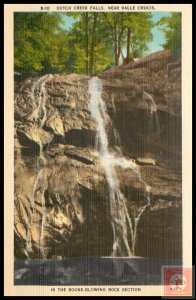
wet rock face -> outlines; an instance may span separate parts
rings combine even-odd
[[[45,87],[45,98],[41,91],[40,86],[43,82],[35,84],[39,79],[31,78],[17,85],[15,92],[15,258],[43,257],[43,250],[46,258],[52,258],[76,256],[111,256],[113,240],[108,187],[103,169],[97,157],[95,148],[96,136],[96,125],[90,114],[88,100],[88,77],[74,74],[68,75],[53,75],[46,78]],[[135,160],[140,169],[142,177],[151,188],[151,204],[144,213],[139,223],[136,247],[136,255],[172,258],[180,258],[182,253],[181,238],[182,234],[181,225],[181,116],[181,66],[179,61],[167,51],[162,51],[129,64],[107,71],[98,76],[102,79],[103,89],[103,97],[112,121],[112,125],[118,134],[118,144],[126,157]],[[131,216],[137,215],[146,201],[144,186],[139,182],[137,177],[131,170],[118,168],[120,187],[126,198],[128,211]],[[109,134],[111,146],[115,147],[117,138]],[[31,243],[30,249],[28,245],[29,239]]]
[[[114,124],[120,134],[123,147],[129,152],[136,156],[148,156],[153,153],[153,156],[169,159],[179,159],[181,152],[181,62],[168,51],[161,51],[140,59],[136,62],[127,64],[100,74],[107,100],[108,101],[115,104],[115,110],[110,109],[110,114],[112,115]]]

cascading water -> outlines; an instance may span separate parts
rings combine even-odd
[[[47,118],[47,114],[46,103],[47,95],[45,85],[47,81],[51,78],[51,75],[47,75],[40,78],[34,82],[31,91],[31,97],[33,102],[34,110],[32,114],[35,125],[35,133],[38,137],[39,149],[39,156],[37,160],[37,171],[38,171],[34,185],[31,205],[32,209],[32,212],[28,226],[27,237],[27,252],[30,252],[32,248],[32,243],[31,230],[32,220],[34,212],[34,204],[38,193],[38,189],[41,185],[41,192],[42,214],[41,225],[40,244],[41,254],[43,258],[45,258],[44,247],[44,235],[45,213],[46,209],[45,204],[45,198],[44,193],[47,188],[46,172],[45,167],[46,169],[46,160],[44,156],[42,142],[38,133],[38,129],[43,127]],[[36,97],[36,92],[39,87],[39,95],[40,96]]]
[[[155,122],[155,130],[159,135],[160,131],[160,126],[159,117],[157,111],[157,106],[154,99],[152,95],[151,95],[145,91],[144,90],[143,95],[146,97],[150,100],[151,104],[150,110],[151,118],[151,124],[153,125],[153,119]],[[154,131],[153,128],[152,129],[152,131]],[[151,126],[151,128],[152,127],[154,126]]]
[[[95,120],[97,133],[96,138],[96,145],[100,162],[105,172],[109,190],[109,195],[111,215],[111,221],[113,232],[113,247],[112,256],[131,256],[135,255],[135,248],[137,233],[137,227],[140,219],[147,206],[150,206],[150,188],[141,177],[138,165],[132,160],[128,160],[121,155],[109,150],[109,144],[107,132],[107,128],[111,121],[107,111],[106,106],[102,98],[102,83],[100,79],[94,76],[89,82],[89,109],[94,120]],[[137,175],[139,180],[145,185],[147,196],[147,203],[143,206],[135,220],[130,218],[126,204],[126,200],[119,187],[118,177],[115,167],[120,167],[124,169],[128,168],[134,171]],[[114,136],[118,136],[116,130],[115,131]],[[129,241],[131,241],[131,246],[130,248]],[[130,234],[130,239],[128,235],[128,234]]]

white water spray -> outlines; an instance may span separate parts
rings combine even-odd
[[[109,144],[107,132],[108,127],[111,122],[110,118],[107,112],[106,106],[102,98],[102,83],[100,79],[94,76],[89,82],[89,110],[96,123],[97,134],[96,139],[96,145],[100,162],[105,172],[108,184],[111,215],[111,221],[113,232],[113,247],[112,256],[131,256],[135,254],[135,248],[137,233],[137,227],[140,219],[147,206],[150,205],[150,188],[141,177],[138,165],[133,160],[129,160],[122,156],[114,152],[109,150]],[[124,169],[130,169],[136,173],[140,181],[145,185],[147,196],[147,204],[143,206],[138,215],[134,220],[130,218],[126,204],[126,200],[119,187],[118,178],[115,167],[120,167]],[[131,241],[131,247],[130,249],[129,241]],[[115,131],[114,136],[118,135]],[[128,235],[128,234],[130,234],[130,239]]]
[[[151,120],[153,124],[153,118],[154,116],[155,124],[155,129],[157,133],[160,133],[160,124],[158,115],[157,110],[157,106],[154,99],[152,95],[151,95],[145,91],[143,92],[144,96],[145,96],[149,99],[151,103],[150,112],[152,117]]]
[[[38,129],[43,127],[47,118],[47,111],[46,104],[47,94],[45,86],[46,82],[51,78],[51,75],[47,75],[40,78],[33,83],[31,93],[31,98],[33,102],[34,110],[32,114],[35,125],[35,133],[37,134],[39,143],[39,156],[37,160],[37,171],[38,171],[34,185],[33,189],[32,202],[31,201],[32,212],[28,226],[27,237],[27,251],[32,251],[31,231],[30,233],[32,223],[32,219],[34,212],[35,200],[37,196],[38,189],[41,185],[42,195],[41,194],[42,209],[41,232],[40,239],[40,246],[42,257],[45,258],[44,247],[44,234],[45,214],[46,210],[45,203],[45,198],[44,193],[47,188],[46,171],[45,173],[46,164],[46,160],[44,156],[42,142],[38,133]],[[39,87],[39,98],[36,97],[36,92]]]

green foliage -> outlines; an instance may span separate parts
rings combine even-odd
[[[62,22],[60,14],[52,13],[20,13],[16,12],[14,16],[14,39],[15,43],[14,48],[14,56],[15,70],[21,72],[25,73],[32,74],[39,72],[45,73],[63,69],[65,66],[65,60],[67,52],[67,48],[66,46],[67,42],[66,35],[65,31],[59,27],[59,23]]]
[[[17,12],[14,16],[14,57],[15,71],[27,75],[51,73],[69,73],[73,72],[91,75],[95,74],[115,64],[117,65],[123,48],[127,47],[127,58],[141,56],[147,48],[147,44],[152,38],[151,30],[153,26],[152,17],[151,13],[126,13],[98,12],[58,13],[60,12],[46,13],[39,12],[31,13]],[[70,29],[65,29],[65,22],[70,17],[74,18],[75,21]]]
[[[112,58],[110,54],[112,45],[112,42],[110,38],[108,38],[108,31],[106,27],[105,28],[105,23],[100,13],[86,13],[68,13],[75,17],[76,21],[69,35],[69,40],[70,58],[69,60],[71,64],[70,69],[78,73],[85,73],[89,75],[97,72],[103,70],[107,65],[112,63]]]
[[[152,21],[152,14],[144,12],[145,13],[139,13],[135,12],[133,13],[104,13],[105,17],[109,24],[113,26],[113,27],[117,32],[117,38],[121,37],[121,47],[126,46],[127,42],[127,34],[126,29],[129,28],[130,30],[130,39],[131,53],[132,57],[137,57],[142,55],[143,51],[148,50],[147,44],[151,41],[153,36],[151,31],[154,25]],[[114,35],[114,31],[113,29],[112,35]],[[123,34],[120,36],[121,32]]]
[[[131,56],[134,57],[139,57],[143,55],[144,51],[148,51],[148,43],[152,40],[153,36],[152,33],[152,29],[154,25],[152,19],[152,14],[143,12],[144,13],[139,13],[135,12],[137,13],[126,13],[126,17],[125,24],[129,29],[130,27],[131,34],[130,38],[131,48]]]
[[[170,49],[174,50],[181,49],[181,13],[177,13],[175,12],[171,14],[171,17],[164,17],[156,24],[159,25],[162,31],[164,32],[166,41],[165,44],[161,45],[165,48],[163,49]]]

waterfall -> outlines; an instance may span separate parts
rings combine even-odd
[[[106,106],[102,98],[102,83],[100,79],[96,77],[89,80],[89,109],[93,118],[96,123],[96,146],[98,153],[98,157],[102,167],[104,169],[109,189],[109,195],[111,218],[111,223],[113,231],[113,247],[112,256],[131,256],[135,255],[135,247],[137,235],[137,229],[140,218],[148,205],[150,205],[150,188],[141,177],[138,165],[132,160],[127,159],[120,154],[109,149],[109,141],[107,132],[108,126],[112,123],[107,111]],[[147,203],[142,208],[136,218],[130,218],[125,197],[120,190],[116,167],[119,167],[125,169],[130,169],[137,174],[138,178],[145,186],[147,197]],[[119,137],[115,129],[114,136]],[[131,241],[131,247],[129,246]]]
[[[60,194],[58,193],[56,193],[56,199],[58,204],[57,208],[58,206],[58,213],[62,212],[61,211],[61,203]]]
[[[43,151],[43,145],[40,137],[38,131],[38,129],[43,127],[47,118],[47,111],[46,104],[47,94],[45,86],[46,82],[51,78],[51,75],[47,75],[40,78],[33,83],[31,91],[31,97],[34,109],[30,119],[34,120],[35,128],[35,133],[37,134],[39,147],[39,156],[37,160],[37,175],[34,184],[31,204],[32,212],[30,217],[30,221],[28,225],[27,236],[27,252],[30,252],[32,248],[32,243],[31,230],[32,220],[34,212],[35,201],[38,196],[38,188],[41,188],[41,192],[42,214],[40,234],[40,244],[41,254],[43,258],[45,258],[44,247],[44,234],[45,214],[46,210],[45,203],[45,198],[44,193],[47,188],[46,169],[46,160]],[[35,96],[38,89],[38,97]]]
[[[148,98],[151,103],[150,111],[151,115],[151,122],[153,126],[153,119],[155,123],[155,130],[159,135],[160,131],[160,126],[159,117],[157,111],[157,106],[155,101],[152,95],[151,95],[145,91],[142,93]],[[154,132],[153,128],[152,129]]]

